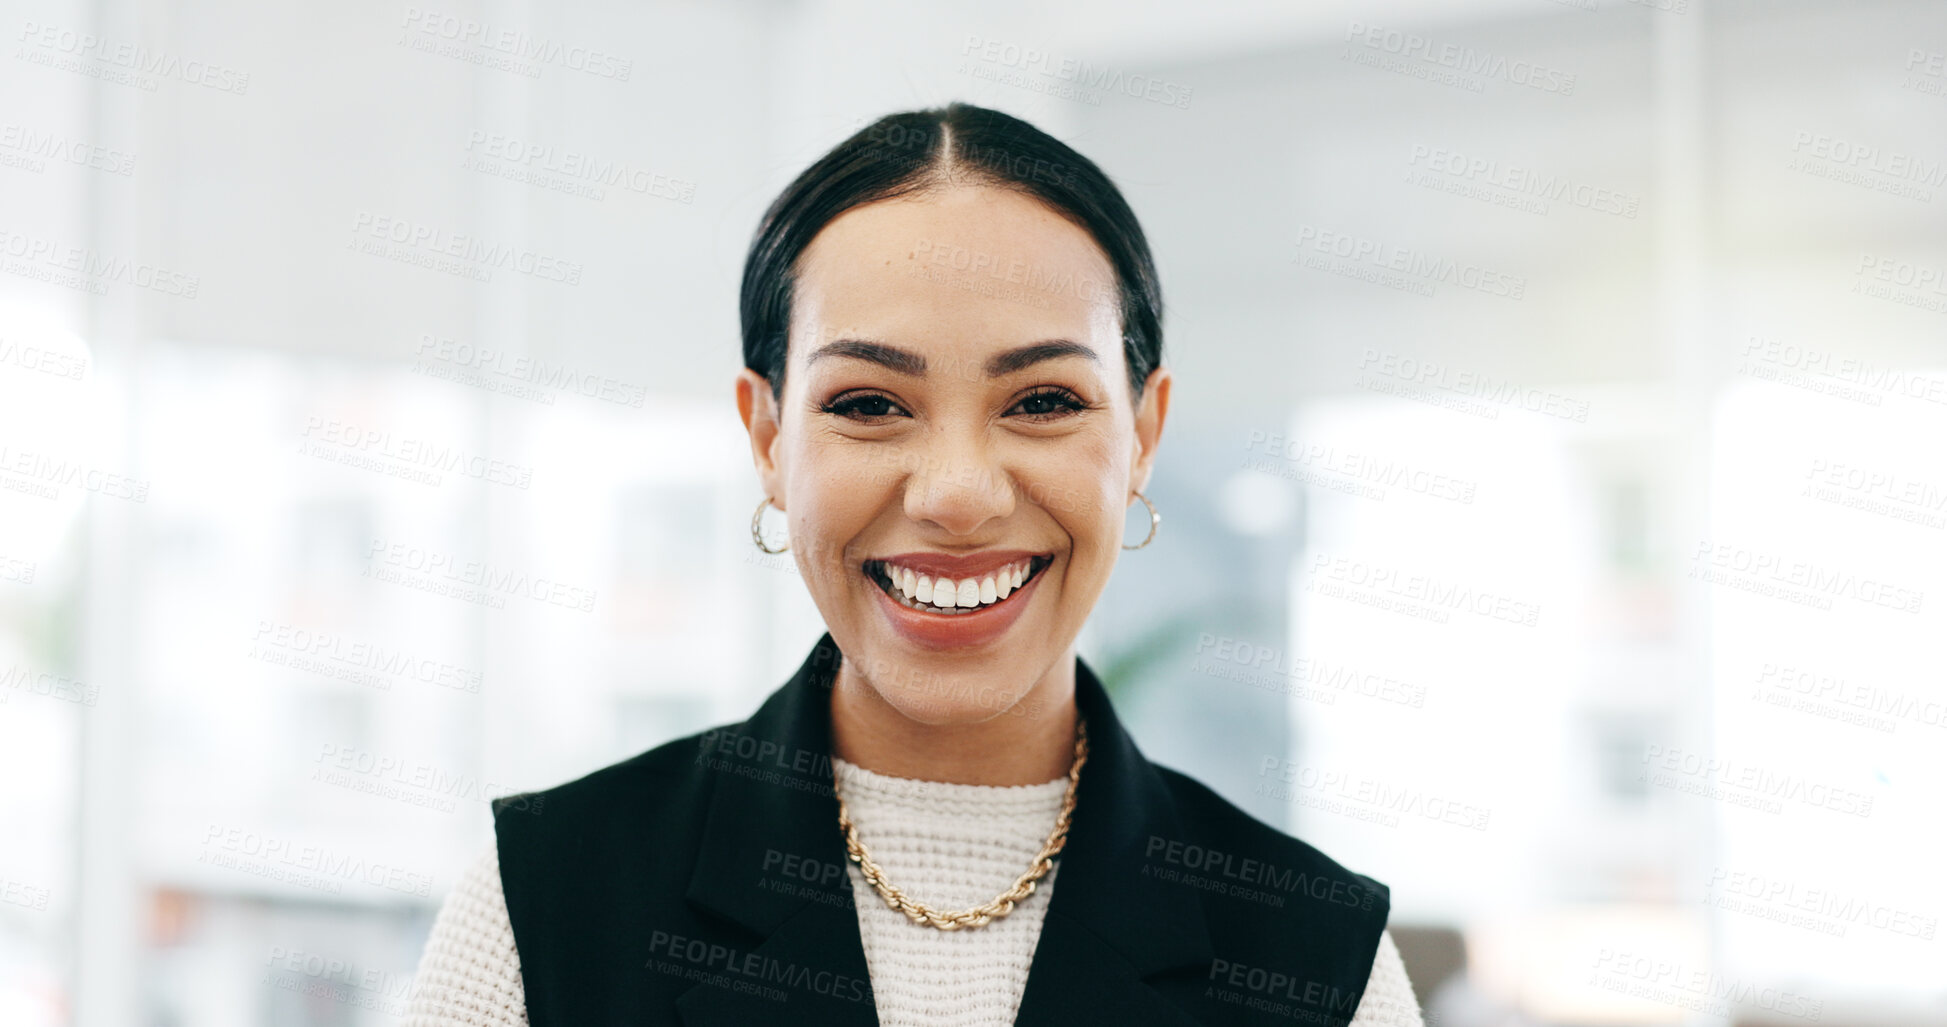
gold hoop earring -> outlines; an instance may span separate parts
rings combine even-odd
[[[1149,533],[1140,544],[1133,546],[1124,545],[1120,548],[1126,550],[1135,550],[1143,548],[1150,544],[1156,536],[1160,522],[1160,514],[1155,507],[1140,491],[1133,490],[1135,498],[1143,502],[1149,513],[1150,519],[1150,526]]]
[[[761,519],[765,508],[771,504],[771,498],[766,496],[756,508],[751,521],[751,533],[754,544],[762,551],[768,554],[776,554],[786,552],[789,548],[788,541],[782,548],[772,549],[766,545],[764,539],[761,528]]]

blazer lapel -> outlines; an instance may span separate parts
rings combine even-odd
[[[1060,858],[1063,868],[1049,903],[1016,1022],[1021,1027],[1047,1027],[1084,1022],[1181,1025],[1198,1022],[1150,986],[1144,980],[1170,971],[1205,970],[1214,955],[1198,892],[1164,882],[1144,872],[1153,839],[1163,843],[1184,838],[1166,783],[1123,729],[1100,682],[1083,660],[1076,660],[1076,700],[1089,725],[1090,755],[1082,774],[1069,839]]]
[[[832,786],[830,692],[841,656],[827,632],[792,678],[743,723],[705,734],[696,762],[710,773],[712,791],[698,859],[686,896],[691,904],[742,927],[752,937],[749,950],[728,956],[760,977],[728,973],[690,986],[676,1002],[687,1025],[771,1022],[874,1027],[878,1016],[869,992],[868,973],[854,908],[761,888],[755,870],[770,850],[844,866],[846,858]],[[1213,952],[1196,891],[1159,882],[1144,873],[1146,845],[1183,837],[1167,787],[1121,726],[1094,672],[1077,658],[1075,700],[1090,729],[1090,757],[1078,786],[1077,806],[1016,1022],[1027,1027],[1084,1022],[1184,1024],[1195,1022],[1143,981],[1159,973],[1208,967]],[[774,991],[735,985],[755,982]]]
[[[686,1025],[773,1023],[875,1027],[878,1021],[854,908],[763,888],[758,875],[768,852],[843,868],[847,861],[832,784],[829,694],[841,655],[828,632],[785,686],[773,693],[746,722],[706,734],[696,760],[713,782],[698,860],[685,896],[691,904],[739,925],[754,938],[748,954],[736,953],[757,976],[730,974],[690,986],[676,1001]],[[751,982],[763,988],[736,987]]]

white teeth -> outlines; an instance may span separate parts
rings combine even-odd
[[[1030,561],[1025,560],[1001,568],[983,578],[954,579],[943,577],[937,579],[909,568],[882,565],[882,576],[895,594],[901,595],[914,604],[944,610],[976,608],[1001,601],[1023,586],[1032,565]]]

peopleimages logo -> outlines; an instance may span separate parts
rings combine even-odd
[[[580,612],[592,612],[597,591],[477,560],[464,560],[454,555],[413,545],[376,538],[367,546],[368,577],[500,608],[505,607],[504,596],[514,596],[565,607]]]
[[[54,350],[31,344],[22,344],[12,339],[0,337],[0,364],[10,364],[22,370],[50,375],[54,377],[78,381],[84,377],[89,366],[89,358],[85,355]]]
[[[1549,173],[1458,150],[1415,144],[1411,148],[1407,164],[1409,168],[1423,169],[1466,183],[1504,190],[1508,196],[1536,201],[1561,202],[1590,211],[1634,219],[1640,210],[1640,196]],[[1546,202],[1542,202],[1537,213],[1547,213]]]
[[[1867,900],[1830,887],[1802,887],[1799,881],[1719,866],[1714,868],[1706,885],[1709,895],[1705,903],[1721,908],[1837,936],[1844,937],[1848,926],[1858,925],[1932,942],[1938,927],[1938,917]]]
[[[1345,37],[1346,42],[1404,62],[1416,62],[1483,79],[1498,79],[1508,83],[1566,96],[1573,94],[1576,78],[1574,74],[1524,60],[1513,60],[1498,54],[1452,43],[1440,43],[1421,35],[1353,21],[1349,24]],[[1386,68],[1402,71],[1406,68]]]
[[[530,74],[529,69],[516,63],[527,60],[541,65],[553,65],[619,81],[629,81],[634,61],[586,46],[537,35],[524,29],[494,24],[438,11],[430,11],[410,6],[405,8],[402,23],[407,35],[399,41],[416,49],[428,49],[441,42],[460,48],[475,48],[480,54],[498,56],[511,64],[504,69]],[[458,52],[442,54],[458,57]]]
[[[1835,597],[1915,615],[1921,611],[1924,592],[1804,560],[1706,539],[1698,542],[1687,577],[1692,580],[1740,589],[1824,610],[1832,610]]]
[[[1740,350],[1739,372],[1761,380],[1781,383],[1874,406],[1883,405],[1883,394],[1895,394],[1939,405],[1947,405],[1947,380],[1884,364],[1879,364],[1841,352],[1752,334]],[[1870,256],[1861,264],[1861,271],[1878,266]]]
[[[565,362],[520,355],[421,332],[413,355],[418,359],[413,368],[417,372],[553,405],[555,396],[546,389],[636,408],[646,405],[646,385],[629,383],[578,368]]]
[[[335,671],[342,670],[346,678],[389,691],[392,678],[404,678],[459,691],[478,693],[481,687],[482,673],[408,653],[403,650],[326,631],[318,631],[268,619],[259,621],[251,638],[253,657],[280,664],[297,664],[300,668],[341,677]],[[277,659],[267,649],[289,654],[288,659]],[[361,672],[371,672],[369,682]]]
[[[1777,814],[1782,811],[1784,799],[1863,818],[1871,817],[1875,797],[1733,758],[1722,758],[1653,743],[1646,746],[1641,762],[1647,769],[1643,779],[1657,786]]]
[[[1758,695],[1773,703],[1891,733],[1896,729],[1893,721],[1904,721],[1947,730],[1947,700],[1937,699],[1925,691],[1918,694],[1789,666],[1765,662],[1757,674]]]
[[[1359,819],[1375,820],[1388,827],[1398,826],[1398,813],[1475,830],[1487,830],[1493,812],[1489,808],[1430,793],[1416,787],[1405,786],[1332,768],[1321,768],[1275,756],[1265,756],[1258,762],[1257,777],[1274,779],[1301,792],[1260,781],[1254,792],[1314,806],[1314,802],[1301,802],[1303,791],[1315,791],[1334,802],[1330,812],[1342,812],[1348,804]]]
[[[1327,877],[1308,875],[1300,870],[1191,843],[1150,834],[1145,847],[1145,857],[1151,863],[1164,864],[1292,894],[1301,894],[1322,902],[1366,910],[1371,909],[1376,895],[1374,890],[1359,884]]]
[[[1425,687],[1343,664],[1336,665],[1311,657],[1293,657],[1282,649],[1202,632],[1193,651],[1201,658],[1192,665],[1196,671],[1259,686],[1261,682],[1316,685],[1325,692],[1319,697],[1330,703],[1338,692],[1350,692],[1415,708],[1424,707]],[[1306,694],[1318,690],[1305,689]]]
[[[248,72],[148,47],[135,42],[28,20],[15,38],[23,45],[16,50],[16,56],[29,61],[154,91],[156,78],[172,79],[240,96],[247,91],[251,77]],[[122,75],[105,74],[111,68],[120,71]]]
[[[687,937],[658,929],[651,933],[652,967],[659,955],[686,965],[685,969],[702,975],[706,983],[717,983],[742,991],[744,986],[761,988],[774,983],[820,995],[855,1002],[866,1002],[872,994],[865,979],[785,961],[755,952],[746,952],[721,944]],[[782,994],[764,996],[782,1001]]]
[[[1193,92],[1192,87],[1153,76],[1125,72],[1119,69],[1097,65],[1079,58],[1058,56],[1034,47],[969,35],[963,44],[962,57],[974,59],[991,66],[1032,74],[1085,89],[1102,90],[1182,109],[1190,104]]]
[[[1360,279],[1425,296],[1435,295],[1435,286],[1446,284],[1512,300],[1522,299],[1526,284],[1526,277],[1417,249],[1313,224],[1300,225],[1293,262],[1306,267]]]
[[[1071,271],[1057,271],[1010,256],[996,254],[926,238],[919,238],[915,242],[909,258],[918,263],[957,271],[1019,286],[1036,293],[1069,296],[1089,301],[1115,295],[1117,287],[1113,283],[1075,274]]]
[[[552,175],[581,185],[615,187],[641,194],[688,204],[693,201],[696,183],[692,180],[679,179],[620,161],[610,160],[572,149],[563,149],[514,136],[475,129],[470,131],[465,149],[470,157],[483,162],[471,165],[474,169],[498,173],[498,168],[483,161],[498,161],[538,174]],[[600,189],[594,189],[594,199],[604,197]]]
[[[58,498],[58,487],[72,487],[105,497],[145,503],[150,489],[150,482],[103,470],[63,456],[15,448],[11,443],[0,443],[0,487],[40,495],[46,498]]]
[[[1727,1018],[1736,1006],[1752,1006],[1813,1022],[1821,1020],[1824,1001],[1778,988],[1761,986],[1686,962],[1602,947],[1597,954],[1589,983],[1606,990]]]
[[[308,416],[301,438],[321,445],[314,446],[300,445],[299,452],[357,466],[367,465],[350,457],[359,456],[372,458],[370,470],[393,466],[403,470],[427,472],[419,478],[438,485],[441,474],[451,473],[487,483],[500,484],[527,490],[534,468],[489,458],[452,445],[417,438],[397,436],[386,430],[314,415]]]
[[[196,299],[200,288],[200,277],[145,262],[103,254],[90,248],[19,231],[0,224],[0,257],[8,258],[0,267],[11,273],[46,281],[103,296],[109,283],[121,283],[184,299]]]
[[[48,907],[51,893],[49,889],[35,886],[21,881],[4,878],[0,878],[0,903],[17,906],[36,911],[45,911]]]
[[[1532,628],[1538,624],[1539,605],[1503,594],[1474,588],[1470,585],[1351,558],[1320,552],[1313,558],[1305,591],[1338,597],[1447,624],[1450,612],[1457,611]]]
[[[41,173],[47,160],[91,168],[126,177],[133,173],[135,161],[134,155],[50,132],[38,131],[17,122],[0,126],[0,163],[21,166],[36,173]]]
[[[493,269],[512,268],[519,273],[546,280],[578,286],[584,269],[581,263],[510,244],[489,241],[464,233],[456,233],[438,226],[361,210],[353,216],[351,248],[371,255],[382,256],[481,281],[490,280]]]
[[[1392,458],[1315,443],[1308,443],[1276,433],[1251,430],[1244,447],[1247,453],[1256,451],[1281,459],[1286,464],[1282,467],[1272,461],[1246,459],[1244,466],[1289,478],[1312,480],[1295,472],[1300,469],[1315,470],[1361,483],[1400,488],[1420,495],[1472,505],[1477,487],[1476,481],[1455,478]],[[1384,491],[1379,491],[1371,498],[1384,498]],[[1325,480],[1317,483],[1336,488]]]
[[[1787,163],[1787,168],[1930,202],[1933,195],[1931,191],[1947,184],[1947,162],[1821,133],[1800,130],[1794,133],[1791,149],[1794,156]]]
[[[1280,970],[1219,957],[1212,960],[1206,981],[1213,985],[1225,985],[1206,992],[1207,997],[1280,1018],[1330,1025],[1344,1025],[1352,1019],[1355,1009],[1360,1009],[1360,993],[1325,983],[1294,976]]]
[[[344,881],[359,881],[377,887],[423,897],[430,895],[431,877],[395,866],[335,852],[323,846],[296,843],[290,840],[235,827],[227,827],[210,823],[197,861],[335,894],[342,894]]]

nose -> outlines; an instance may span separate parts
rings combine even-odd
[[[1011,515],[1017,498],[1012,477],[977,430],[962,432],[938,429],[928,435],[928,442],[910,452],[903,498],[904,514],[917,521],[929,522],[956,536],[973,535],[990,521]]]

